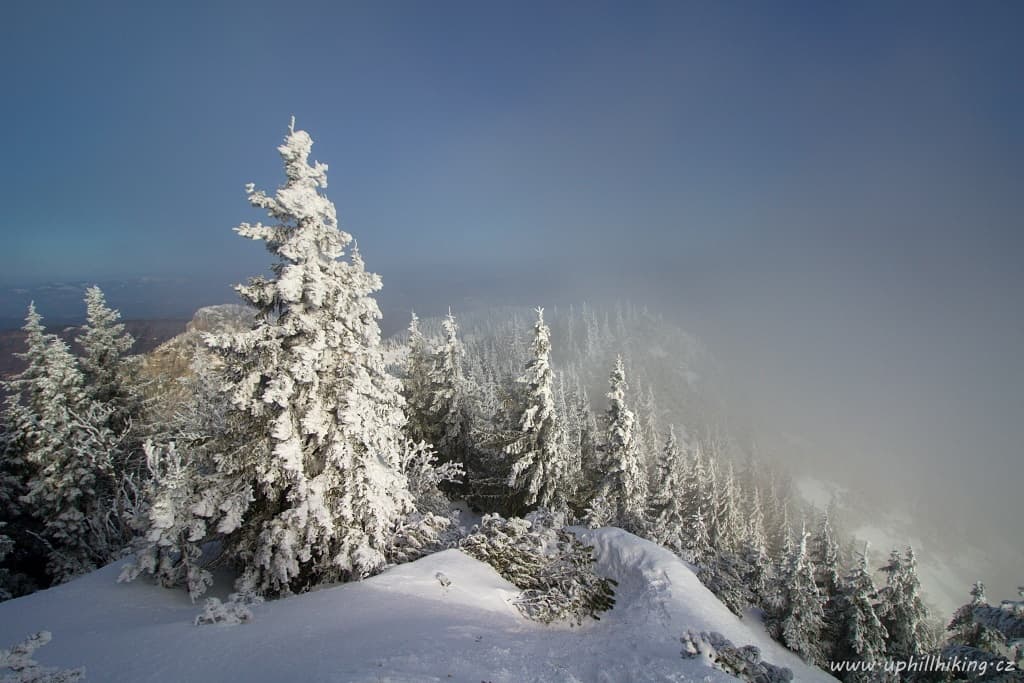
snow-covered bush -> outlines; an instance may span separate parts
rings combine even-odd
[[[194,625],[216,624],[235,625],[252,621],[253,615],[250,606],[262,603],[262,598],[253,594],[233,593],[228,596],[228,600],[224,602],[215,597],[207,598],[205,602],[203,612],[195,618]]]
[[[124,568],[118,580],[129,581],[144,573],[152,575],[160,585],[167,587],[185,585],[193,599],[203,594],[212,582],[212,575],[201,563],[202,547],[208,536],[208,516],[200,496],[198,480],[194,465],[184,458],[173,441],[163,448],[147,441],[144,445],[150,476],[146,492],[148,507],[136,522],[140,536],[135,540],[135,560]]]
[[[611,525],[614,512],[612,506],[606,497],[598,495],[591,500],[589,506],[585,509],[584,516],[584,522],[591,530]]]
[[[688,631],[681,637],[683,658],[702,657],[712,666],[742,680],[752,683],[787,683],[793,679],[793,674],[790,669],[773,665],[761,660],[760,648],[750,645],[737,647],[718,632],[700,632]]]
[[[413,512],[398,524],[389,543],[388,561],[392,563],[401,563],[413,561],[428,554],[459,545],[460,532],[452,517],[428,512]]]
[[[461,463],[453,462],[438,463],[437,455],[433,448],[425,442],[407,441],[400,457],[398,470],[406,477],[416,510],[397,523],[389,546],[388,561],[399,563],[411,561],[430,553],[457,545],[460,535],[457,525],[453,523],[450,501],[439,486],[443,483],[459,483],[464,473]]]
[[[474,558],[489,564],[506,579],[524,591],[515,604],[526,617],[544,623],[566,620],[579,625],[585,617],[599,618],[598,614],[614,606],[614,580],[598,576],[593,569],[592,549],[561,528],[555,528],[555,521],[542,515],[534,515],[534,521],[518,518],[505,519],[498,515],[485,515],[483,519],[461,543],[462,550]]]
[[[436,451],[426,442],[415,443],[407,440],[400,457],[399,469],[407,478],[409,490],[414,497],[416,508],[422,513],[431,513],[444,516],[448,513],[450,506],[449,500],[439,487],[443,483],[460,483],[464,473],[463,464],[456,462],[447,462],[439,463]]]
[[[47,631],[41,631],[30,636],[25,640],[9,649],[0,650],[0,683],[71,683],[81,680],[85,677],[84,668],[64,670],[42,666],[32,658],[36,650],[50,642],[52,635]]]

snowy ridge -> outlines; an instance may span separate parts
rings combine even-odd
[[[674,638],[673,647],[684,630],[717,631],[738,646],[751,644],[760,648],[763,660],[792,669],[796,681],[834,680],[819,669],[807,666],[795,655],[770,638],[753,614],[741,621],[701,583],[692,567],[665,548],[616,528],[607,528],[596,530],[578,530],[579,539],[593,547],[599,573],[618,580],[616,609],[603,620],[611,621],[621,630],[623,637],[634,641],[638,648],[654,634],[661,633]]]
[[[669,551],[623,531],[610,529],[577,531],[594,547],[599,572],[619,580],[616,607],[598,622],[589,621],[581,627],[545,626],[524,619],[510,602],[518,591],[488,566],[452,549],[389,570],[374,578],[253,606],[254,621],[239,626],[192,626],[201,605],[190,603],[184,591],[162,589],[144,581],[116,584],[120,562],[56,588],[0,604],[0,646],[7,646],[45,628],[53,633],[53,642],[36,654],[44,666],[84,667],[90,681],[412,681],[520,682],[736,681],[698,660],[683,660],[679,638],[686,629],[720,632],[736,644],[757,644],[766,661],[792,668],[795,681],[832,681],[824,672],[807,666],[768,637],[754,619],[740,621],[701,584],[690,567]]]

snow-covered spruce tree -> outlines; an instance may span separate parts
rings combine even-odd
[[[24,441],[29,434],[28,425],[19,421],[29,419],[27,411],[19,403],[18,394],[7,395],[0,430],[0,601],[26,594],[37,589],[37,583],[44,578],[45,548],[39,541],[41,531],[39,522],[31,516],[31,511],[22,501],[32,469],[26,459],[27,445]]]
[[[949,633],[948,644],[976,649],[993,654],[998,654],[1005,646],[1005,637],[998,631],[976,620],[974,616],[975,609],[979,607],[988,607],[984,584],[978,580],[972,587],[970,592],[971,598],[970,602],[962,606],[956,611],[947,627]]]
[[[924,654],[927,650],[928,632],[928,611],[921,598],[916,559],[912,548],[908,547],[903,557],[896,548],[891,552],[889,562],[880,569],[887,575],[887,585],[880,590],[879,616],[889,636],[887,643],[887,655],[893,659],[906,659]]]
[[[733,468],[731,462],[718,477],[717,496],[712,502],[717,512],[714,517],[715,529],[709,529],[711,551],[704,556],[700,578],[735,614],[742,616],[746,608],[758,601],[748,580],[757,571],[748,564],[750,556],[743,544],[744,529],[740,520],[738,496]]]
[[[236,446],[219,455],[216,462],[220,481],[243,482],[248,490],[228,493],[218,507],[225,511],[217,528],[225,536],[225,552],[242,572],[238,589],[272,595],[302,590],[324,581],[360,578],[384,567],[393,531],[413,511],[413,501],[398,465],[405,419],[399,383],[386,372],[380,343],[379,308],[371,295],[381,287],[380,277],[367,271],[356,248],[342,259],[353,237],[339,229],[334,205],[321,193],[327,184],[327,165],[308,162],[312,141],[307,132],[294,129],[294,121],[280,150],[287,179],[273,197],[248,185],[249,203],[268,212],[273,225],[243,223],[235,230],[244,237],[263,241],[277,260],[272,266],[273,278],[256,277],[236,290],[257,312],[251,331],[211,336],[207,343],[219,352],[225,366],[226,390],[242,423]]]
[[[670,425],[667,437],[658,464],[656,480],[651,487],[651,517],[652,521],[650,535],[654,541],[680,555],[686,548],[686,512],[684,507],[682,458],[674,427]]]
[[[538,308],[533,341],[530,348],[532,357],[519,381],[524,387],[524,401],[517,436],[504,450],[513,460],[508,482],[510,487],[522,495],[520,503],[527,508],[537,505],[552,511],[567,511],[567,500],[571,494],[569,476],[570,465],[565,445],[565,435],[554,400],[554,379],[550,359],[551,348],[549,327],[544,323],[542,308]]]
[[[836,638],[833,660],[863,663],[869,670],[848,671],[844,677],[845,681],[864,681],[875,680],[876,672],[870,671],[871,667],[880,666],[885,657],[888,634],[875,609],[876,588],[868,567],[866,547],[864,553],[858,556],[857,562],[841,582],[837,609]]]
[[[433,366],[429,374],[431,391],[430,408],[432,427],[430,441],[436,449],[442,462],[461,462],[464,458],[468,427],[465,402],[467,392],[463,369],[463,348],[458,336],[458,325],[450,310],[442,324],[444,339],[434,355]]]
[[[578,510],[585,509],[597,494],[603,479],[603,466],[598,444],[600,433],[596,416],[592,408],[586,387],[578,379],[575,410],[580,428],[580,451],[579,455],[580,469],[577,485],[574,508]]]
[[[433,354],[427,341],[419,327],[419,318],[413,312],[408,329],[407,354],[403,384],[403,395],[406,401],[407,424],[406,432],[409,439],[417,443],[423,441],[431,443],[434,437],[432,413],[430,409],[431,399],[431,383],[430,376],[433,366]]]
[[[815,581],[823,604],[825,628],[822,635],[823,639],[822,648],[824,655],[828,657],[838,638],[839,618],[838,614],[839,608],[839,546],[831,523],[830,514],[827,510],[823,515],[812,540],[811,557],[815,575]]]
[[[704,585],[716,595],[733,613],[742,618],[747,608],[755,602],[755,597],[746,579],[749,570],[742,555],[729,551],[709,553],[702,565],[698,575]]]
[[[745,578],[754,598],[754,602],[762,607],[766,606],[766,599],[771,581],[771,561],[768,552],[764,526],[764,517],[759,488],[755,487],[749,488],[751,492],[746,517],[746,524],[741,545],[741,551],[747,571]]]
[[[776,564],[783,565],[787,562],[792,545],[794,532],[792,514],[792,482],[788,477],[773,468],[770,472],[768,481],[767,494],[763,500],[765,512],[769,552]]]
[[[718,496],[716,503],[716,520],[717,524],[716,533],[713,542],[719,552],[736,553],[740,550],[740,545],[743,535],[743,528],[739,510],[738,493],[733,465],[730,461],[719,475]]]
[[[714,551],[711,546],[709,529],[701,506],[699,504],[694,511],[689,515],[687,523],[687,536],[685,542],[684,558],[699,566],[705,566],[714,555]]]
[[[988,661],[991,668],[1003,660],[1002,671],[1009,671],[1011,677],[1015,675],[1019,679],[1024,666],[1024,599],[1004,600],[998,606],[985,604],[975,606],[973,612],[974,621],[983,628],[1000,636],[1006,647],[999,655],[991,655],[980,648],[967,648],[960,646],[950,646],[944,650],[943,655],[948,657],[958,655]],[[1019,598],[1024,598],[1024,587],[1018,587]],[[1015,670],[1011,671],[1006,665],[1007,661],[1014,663]],[[1018,680],[1013,678],[999,680]]]
[[[609,406],[607,414],[607,431],[605,443],[605,454],[606,472],[598,495],[607,501],[613,511],[612,524],[632,532],[639,532],[643,529],[647,494],[646,478],[636,437],[636,415],[626,406],[625,395],[628,388],[622,357],[617,355],[616,364],[610,376]]]
[[[812,564],[809,557],[807,532],[802,532],[800,541],[792,553],[781,586],[780,602],[768,621],[769,631],[788,648],[797,653],[807,662],[821,663],[822,657],[820,646],[823,623],[823,613],[821,601],[815,584]]]
[[[88,393],[96,400],[107,404],[111,409],[112,429],[123,430],[131,420],[131,398],[125,386],[123,356],[132,346],[135,340],[126,330],[124,324],[119,322],[121,314],[107,305],[103,292],[97,285],[86,289],[87,320],[83,333],[75,338],[83,351],[80,362]]]
[[[43,330],[41,317],[30,304],[25,327],[28,351],[20,355],[27,363],[26,369],[4,385],[13,397],[7,403],[6,419],[19,433],[10,436],[24,449],[24,458],[30,471],[22,499],[41,524],[40,536],[46,546],[47,572],[54,582],[63,582],[111,560],[128,541],[127,512],[121,502],[121,489],[110,455],[118,447],[118,437],[107,427],[111,409],[87,396],[82,375],[66,343]]]
[[[583,440],[584,426],[576,409],[578,398],[575,393],[576,380],[572,377],[568,383],[566,379],[566,371],[559,374],[555,395],[555,401],[558,418],[563,427],[563,447],[566,463],[566,487],[568,502],[570,508],[577,499],[582,484],[583,470],[582,456],[584,448]]]

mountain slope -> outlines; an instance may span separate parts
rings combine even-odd
[[[366,580],[255,606],[253,622],[235,626],[191,624],[199,610],[182,591],[165,590],[146,583],[116,584],[120,562],[56,588],[0,604],[0,645],[7,646],[38,630],[51,630],[54,641],[36,654],[45,666],[84,667],[89,681],[467,681],[642,681],[735,680],[698,660],[681,658],[679,637],[686,629],[719,631],[737,644],[759,644],[766,661],[792,668],[797,681],[833,680],[819,670],[807,667],[767,637],[757,623],[737,620],[697,579],[690,567],[666,550],[615,528],[580,532],[594,548],[599,572],[619,580],[616,607],[598,622],[590,621],[581,627],[545,626],[524,619],[509,601],[518,591],[490,568],[456,550],[443,551]],[[443,586],[439,572],[451,583]]]

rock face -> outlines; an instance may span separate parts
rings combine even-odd
[[[222,305],[208,306],[197,310],[192,319],[186,326],[186,334],[191,332],[202,333],[216,333],[231,332],[249,328],[254,318],[254,312],[252,308],[238,304],[224,304]]]
[[[208,352],[202,336],[209,333],[220,333],[248,329],[253,322],[254,312],[250,307],[234,304],[225,304],[205,307],[198,310],[187,324],[184,332],[168,340],[140,359],[140,373],[151,378],[173,379],[188,375],[193,361],[197,355]]]

